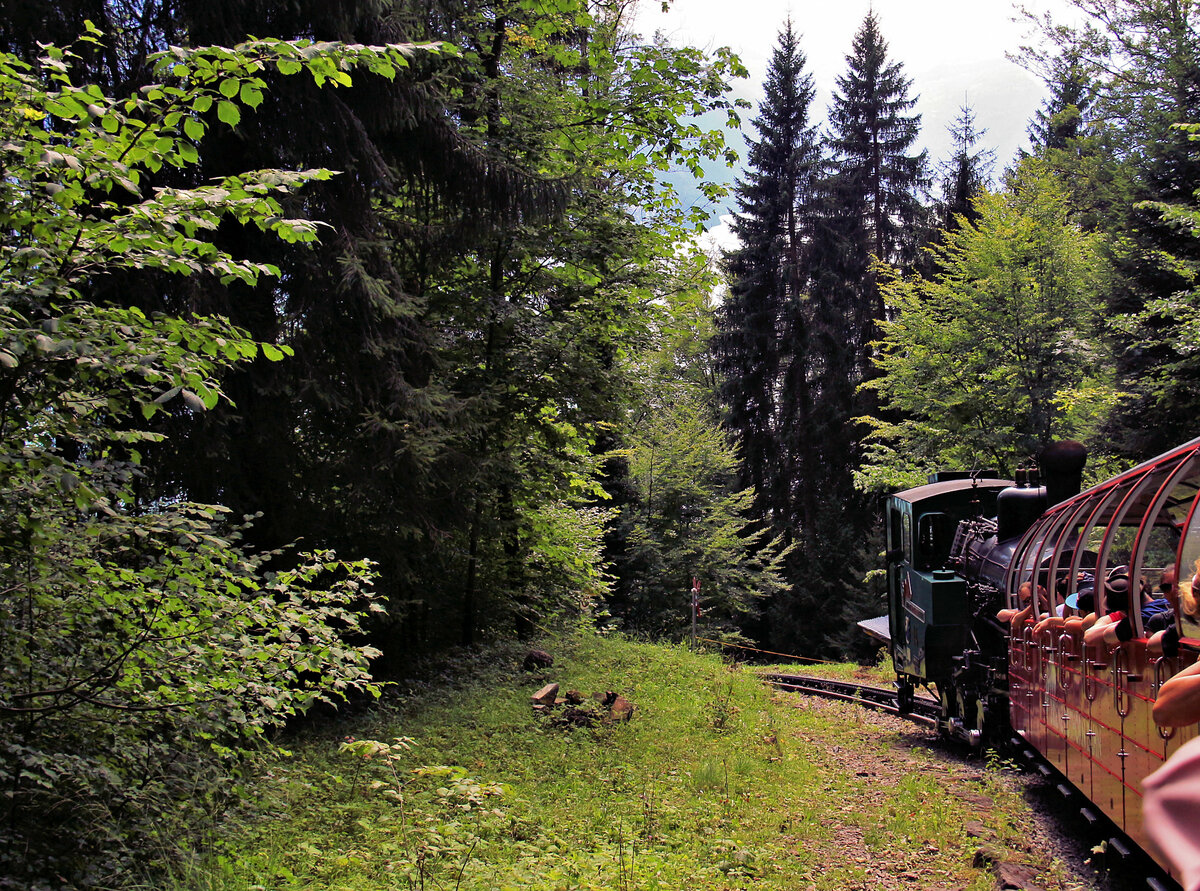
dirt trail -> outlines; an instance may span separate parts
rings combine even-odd
[[[856,722],[860,732],[837,737],[837,743],[823,746],[820,739],[804,740],[817,746],[819,766],[845,781],[826,821],[831,832],[818,857],[825,871],[853,876],[854,884],[843,885],[878,891],[911,891],[915,889],[961,889],[967,880],[971,889],[995,888],[1060,891],[1128,891],[1145,888],[1145,879],[1138,871],[1092,850],[1097,840],[1087,837],[1088,828],[1074,807],[1039,776],[985,757],[902,719],[846,703],[792,694],[777,694],[794,705],[828,717]],[[894,839],[882,857],[878,838],[868,838],[879,819],[879,803],[904,776],[918,776],[933,780],[945,795],[967,805],[963,812],[973,815],[961,825],[968,844],[946,852],[930,844],[896,845]],[[818,889],[827,886],[818,875],[802,876]]]

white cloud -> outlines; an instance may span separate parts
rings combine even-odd
[[[700,236],[698,241],[701,248],[709,257],[719,259],[722,252],[734,249],[739,246],[739,242],[731,227],[733,219],[733,214],[725,214],[720,216],[718,223],[706,230],[704,234]]]

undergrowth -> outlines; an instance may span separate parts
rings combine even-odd
[[[683,649],[583,635],[545,643],[557,658],[554,667],[534,677],[519,670],[519,654],[508,653],[464,666],[453,681],[421,688],[323,736],[307,735],[262,783],[260,816],[227,840],[224,853],[199,874],[180,878],[180,886],[223,891],[314,889],[693,889],[848,887],[862,869],[853,863],[826,869],[840,827],[850,827],[877,858],[903,842],[942,850],[945,870],[963,888],[976,877],[961,825],[975,816],[919,775],[864,791],[864,780],[845,767],[853,746],[887,747],[887,732],[875,727],[869,736],[854,711],[802,708],[764,687],[753,673]],[[586,695],[612,689],[634,702],[635,712],[630,722],[561,728],[531,708],[530,694],[549,680]]]

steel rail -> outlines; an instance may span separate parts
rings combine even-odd
[[[907,719],[935,729],[938,725],[939,707],[937,702],[927,699],[914,699],[911,710],[905,714],[900,713],[897,692],[893,689],[880,688],[862,684],[801,675],[773,673],[761,673],[762,679],[778,689],[852,702],[870,708]]]

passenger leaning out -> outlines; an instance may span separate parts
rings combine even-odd
[[[1129,576],[1120,571],[1114,571],[1104,582],[1104,593],[1106,614],[1097,618],[1095,622],[1084,633],[1084,641],[1086,645],[1097,645],[1103,642],[1112,645],[1131,639],[1133,632],[1131,614],[1131,594]]]
[[[1143,580],[1140,610],[1143,626],[1149,633],[1164,629],[1174,622],[1175,612],[1178,605],[1178,595],[1175,587],[1176,575],[1176,568],[1173,564],[1164,569],[1160,577],[1157,592]]]
[[[1079,572],[1076,581],[1077,591],[1066,599],[1065,606],[1072,613],[1064,620],[1064,626],[1067,631],[1079,635],[1096,623],[1097,617],[1095,609],[1094,576],[1089,572]]]
[[[996,617],[999,622],[1009,625],[1011,633],[1015,634],[1034,613],[1034,605],[1032,597],[1032,583],[1028,581],[1021,583],[1018,589],[1018,599],[1021,606],[1017,608],[1006,608],[999,611]],[[1045,595],[1045,589],[1039,586],[1039,593],[1043,598]]]
[[[1180,598],[1177,565],[1173,563],[1164,570],[1158,586],[1163,598],[1169,607],[1166,611],[1157,612],[1147,616],[1144,608],[1143,621],[1148,637],[1148,652],[1152,657],[1165,656],[1174,657],[1178,652],[1178,644],[1180,637],[1176,618],[1180,615]],[[1153,607],[1156,601],[1152,599],[1149,604]]]

